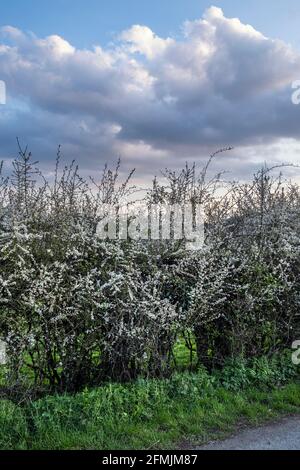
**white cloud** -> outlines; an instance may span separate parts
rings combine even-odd
[[[175,42],[171,38],[163,39],[155,35],[155,34],[151,29],[146,26],[134,25],[130,29],[125,31],[120,35],[120,39],[125,42],[129,44],[128,51],[132,53],[138,52],[145,55],[150,60],[164,53],[167,48]]]
[[[48,56],[49,56],[59,60],[75,53],[75,48],[64,39],[57,35],[52,35],[44,39],[37,40],[36,43],[37,47],[42,50],[40,51]]]

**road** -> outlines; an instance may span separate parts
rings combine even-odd
[[[198,450],[300,450],[300,416],[295,417],[290,417],[282,419],[278,422],[262,426],[255,428],[251,428],[240,430],[239,433],[222,441],[217,441],[209,443],[204,446],[198,448]]]

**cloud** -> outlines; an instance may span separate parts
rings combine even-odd
[[[300,108],[291,103],[291,83],[300,78],[300,54],[282,41],[271,39],[235,18],[227,18],[220,8],[210,7],[199,20],[184,22],[181,39],[161,38],[145,25],[135,25],[120,34],[115,43],[104,49],[100,45],[88,50],[75,48],[63,38],[56,35],[40,38],[31,33],[25,33],[11,26],[5,26],[0,29],[0,79],[7,81],[8,105],[0,110],[1,157],[11,156],[14,146],[13,136],[17,135],[30,146],[46,167],[57,144],[61,144],[68,159],[75,157],[86,171],[92,171],[106,161],[122,155],[126,165],[137,166],[140,172],[146,175],[168,165],[178,167],[188,160],[200,160],[219,147],[233,144],[237,149],[230,157],[222,156],[221,164],[241,176],[244,168],[253,168],[267,156],[271,160],[270,149],[279,148],[283,159],[297,159],[295,149],[300,139]],[[277,151],[272,160],[281,158]]]
[[[147,59],[152,60],[158,57],[163,54],[170,45],[174,43],[174,42],[171,38],[163,39],[155,35],[155,34],[151,29],[146,26],[134,25],[130,29],[125,31],[120,35],[120,39],[129,44],[128,52],[133,53],[137,52],[145,55]]]

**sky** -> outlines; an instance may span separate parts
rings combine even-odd
[[[297,0],[245,0],[206,1],[196,0],[154,0],[150,1],[136,0],[12,0],[2,3],[0,11],[0,80],[6,81],[7,105],[0,105],[0,159],[9,160],[16,154],[16,136],[30,147],[35,156],[49,173],[57,145],[61,144],[66,161],[76,158],[84,172],[95,173],[106,161],[111,162],[121,156],[125,170],[135,166],[141,181],[165,167],[179,168],[187,161],[203,162],[209,154],[221,147],[234,145],[234,150],[225,155],[216,164],[216,168],[230,171],[234,177],[243,178],[254,171],[265,161],[272,163],[287,162],[298,163],[300,146],[300,107],[291,102],[291,83],[300,79],[300,6]]]
[[[64,37],[77,47],[90,47],[94,44],[107,44],[118,33],[134,24],[146,24],[160,36],[171,35],[179,35],[180,27],[185,20],[199,18],[203,11],[213,5],[221,7],[227,16],[237,17],[243,22],[249,23],[258,30],[262,31],[268,36],[282,39],[300,48],[300,36],[299,32],[300,14],[300,8],[298,0],[214,0],[208,1],[202,0],[71,0],[9,0],[1,3],[0,17],[2,25],[11,25],[26,31],[32,31],[39,36],[47,36],[55,33]]]

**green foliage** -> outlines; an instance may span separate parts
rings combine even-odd
[[[241,419],[254,423],[275,417],[278,413],[300,412],[300,397],[299,370],[291,362],[290,357],[286,355],[269,359],[264,357],[247,363],[243,361],[232,361],[222,370],[210,374],[202,367],[195,373],[177,373],[167,379],[141,379],[125,385],[114,383],[73,395],[63,395],[51,396],[19,406],[4,400],[0,401],[0,448],[59,449],[110,449],[171,448],[178,444],[180,439],[191,439],[199,443],[228,431]]]
[[[259,358],[255,358],[251,360],[242,359],[236,359],[228,360],[224,368],[220,371],[216,373],[216,378],[217,377],[221,386],[229,390],[242,390],[250,387],[271,388],[296,379],[298,375],[297,367],[292,363],[290,350],[285,353],[287,354],[277,354],[270,358],[265,357]]]
[[[27,442],[28,438],[28,431],[26,419],[24,414],[21,408],[11,402],[7,400],[0,400],[0,449],[11,450],[13,449],[18,450],[26,449]]]

